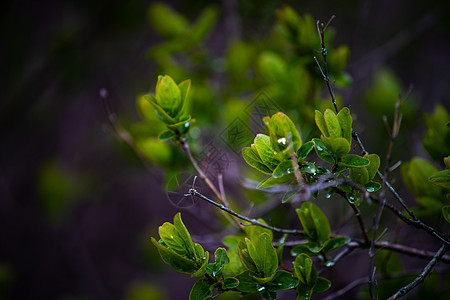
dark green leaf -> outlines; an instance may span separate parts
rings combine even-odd
[[[346,167],[357,168],[359,168],[369,166],[370,162],[369,159],[353,154],[347,154],[342,157],[340,163],[338,164]],[[376,168],[375,171],[376,173],[376,170],[379,168]]]
[[[313,203],[309,202],[303,202],[301,209],[296,210],[306,235],[313,241],[317,242],[322,243],[328,240],[330,236],[331,231],[328,219],[319,207]]]
[[[261,290],[264,286],[265,285],[259,282],[253,277],[249,275],[249,271],[247,271],[240,274],[235,277],[239,282],[239,285],[237,286],[237,290],[248,293],[255,293]]]
[[[351,239],[347,237],[337,237],[331,239],[326,242],[325,243],[323,250],[326,253],[328,253],[337,249],[347,244],[351,241]]]
[[[294,172],[291,160],[287,160],[282,162],[275,168],[275,169],[273,172],[273,177],[276,178],[280,178],[284,176],[288,175],[292,173],[293,174]]]
[[[297,300],[309,300],[311,299],[313,287],[307,285],[302,283],[299,283],[298,287],[297,285]]]
[[[159,136],[159,139],[162,141],[167,141],[172,139],[176,137],[176,135],[173,131],[169,130],[165,130],[167,131],[163,131]]]
[[[215,277],[220,276],[223,267],[230,262],[230,260],[225,249],[223,248],[217,248],[215,252],[215,263],[211,264],[209,264],[208,268],[208,272],[211,276]]]
[[[298,283],[298,279],[297,278],[292,275],[294,274],[284,271],[277,271],[274,277],[271,281],[267,283],[268,289],[273,291],[282,290],[292,289],[296,287]]]
[[[445,220],[449,223],[450,223],[450,205],[445,205],[447,206],[442,207],[442,213]]]
[[[225,278],[222,283],[222,289],[231,289],[236,288],[239,284],[239,280],[237,278],[231,277],[227,277],[229,278]]]
[[[319,158],[329,163],[330,163],[334,164],[335,160],[334,159],[331,151],[327,148],[323,142],[319,139],[314,138],[313,140],[317,155],[319,156]]]
[[[300,283],[307,285],[310,283],[311,278],[312,270],[314,267],[311,259],[308,255],[304,254],[299,254],[301,255],[298,255],[293,263],[294,267],[294,272],[295,276],[299,279]]]
[[[450,189],[450,170],[444,170],[434,174],[428,178],[428,181],[435,185],[448,189]]]
[[[305,159],[312,150],[314,147],[314,142],[312,141],[308,141],[308,142],[304,144],[298,149],[296,154],[299,162],[301,162]]]
[[[327,290],[331,287],[331,282],[325,278],[321,277],[320,277],[318,278],[317,279],[316,284],[315,284],[313,289],[313,293],[319,293],[323,292]]]
[[[382,185],[377,182],[372,181],[368,183],[364,185],[364,186],[369,193],[378,191],[381,187],[381,186]]]
[[[244,159],[249,165],[265,174],[272,174],[272,170],[271,170],[264,164],[259,156],[259,154],[250,147],[244,147],[242,150],[242,154]]]
[[[287,234],[284,234],[280,240],[279,239],[279,244],[276,250],[277,250],[277,253],[278,261],[281,262],[283,261],[283,252],[285,243],[287,238]]]
[[[209,252],[207,251],[205,252],[205,256],[203,262],[203,263],[199,269],[194,273],[190,276],[193,278],[195,278],[202,277],[206,272],[206,270],[208,266],[209,256]],[[198,264],[198,261],[197,262]]]
[[[246,243],[249,254],[257,268],[258,272],[256,272],[259,278],[269,278],[273,276],[278,266],[278,259],[277,254],[275,249],[272,245],[272,240],[268,233],[262,233],[257,239],[255,243],[246,238]]]
[[[214,285],[210,285],[206,280],[201,279],[196,282],[195,283],[192,288],[189,296],[189,300],[203,300],[211,297],[212,295],[212,291],[214,287]]]
[[[314,174],[316,173],[316,170],[315,163],[309,162],[307,163],[305,163],[301,166],[300,171],[302,172]]]
[[[317,256],[320,254],[311,251],[308,246],[306,242],[305,244],[300,244],[294,247],[291,251],[291,255],[293,256],[297,256],[301,254],[306,254],[309,256]]]

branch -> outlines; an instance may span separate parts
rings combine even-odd
[[[210,199],[196,190],[195,188],[191,188],[188,195],[191,195],[199,198],[217,207],[223,211],[235,217],[243,220],[248,222],[253,225],[255,225],[266,228],[275,232],[282,233],[302,235],[304,234],[302,230],[288,229],[283,229],[271,226],[260,222],[255,219],[249,218],[241,215],[235,212],[229,208]]]
[[[419,285],[423,282],[426,276],[432,272],[434,267],[442,257],[445,253],[447,251],[447,247],[444,243],[439,250],[432,259],[423,270],[421,274],[412,282],[404,287],[400,289],[393,295],[389,298],[387,299],[390,300],[397,299],[403,296],[410,291]]]

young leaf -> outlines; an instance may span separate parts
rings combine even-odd
[[[183,241],[188,254],[194,254],[194,256],[196,252],[194,248],[194,244],[190,235],[181,218],[181,213],[177,213],[174,217],[174,226],[178,232],[178,236],[182,238]],[[197,257],[197,259],[201,259],[204,257]]]
[[[175,118],[179,118],[184,112],[185,114],[187,99],[188,99],[188,95],[190,88],[191,84],[191,80],[189,79],[182,82],[178,85],[180,91],[181,101],[181,105],[178,113],[175,117]]]
[[[322,244],[330,238],[331,231],[329,222],[327,217],[318,206],[310,202],[303,202],[301,209],[296,210],[299,218],[305,231],[305,233],[312,241],[317,242]]]
[[[337,114],[337,118],[341,127],[342,132],[341,136],[345,138],[351,145],[352,135],[352,118],[350,114],[350,110],[346,107],[345,107]]]
[[[212,285],[207,281],[203,279],[196,281],[192,288],[189,296],[189,300],[202,300],[210,298],[212,296],[212,292],[214,287],[214,285]]]
[[[321,111],[316,110],[315,113],[315,121],[317,126],[321,132],[323,136],[328,137],[329,135],[327,127],[325,121],[324,116]]]
[[[209,252],[207,251],[206,250],[202,265],[200,267],[196,272],[191,275],[192,278],[196,278],[201,277],[205,274],[208,266],[209,256]],[[198,260],[197,263],[198,265]]]
[[[155,92],[156,103],[166,112],[169,116],[174,117],[179,113],[181,104],[182,104],[180,90],[178,86],[170,76],[166,75],[167,76],[159,77]]]
[[[272,174],[272,170],[267,167],[262,161],[258,153],[258,152],[253,150],[252,147],[244,147],[242,150],[242,154],[244,159],[249,165],[265,174]]]
[[[156,111],[158,115],[164,122],[168,124],[172,124],[176,123],[174,119],[161,107],[157,104],[157,100],[151,95],[144,95],[144,98],[152,104]]]
[[[295,275],[299,280],[302,284],[307,285],[310,283],[312,268],[314,268],[311,258],[307,255],[305,254],[301,254],[299,255],[298,255],[293,263],[294,267],[294,273]]]
[[[329,135],[329,137],[333,138],[342,137],[342,130],[337,117],[335,113],[329,109],[326,109],[324,113],[324,118],[325,122]]]
[[[175,133],[173,131],[169,130],[166,130],[162,132],[161,133],[159,136],[159,139],[162,141],[167,141],[172,139],[176,137]]]
[[[247,238],[246,241],[248,252],[254,263],[258,271],[257,274],[259,278],[271,278],[274,274],[278,266],[278,261],[277,254],[275,249],[272,245],[272,240],[268,233],[264,233],[259,236],[254,244]]]
[[[262,161],[270,170],[274,170],[277,166],[279,162],[275,157],[274,157],[276,153],[270,144],[270,140],[269,136],[263,134],[259,134],[255,137],[254,142],[254,144],[259,155]]]
[[[239,241],[238,246],[238,251],[241,262],[245,269],[249,270],[252,273],[257,273],[258,269],[252,258],[249,253],[248,246],[247,248],[248,242],[247,244],[248,239],[245,239],[246,242]]]
[[[226,276],[234,276],[241,273],[245,271],[238,254],[237,255],[237,250],[233,249],[229,249],[228,252],[228,256],[230,260],[229,264],[224,265],[223,272]]]
[[[196,262],[178,254],[172,250],[171,250],[164,245],[152,238],[152,242],[157,248],[159,252],[162,259],[176,270],[181,273],[190,274],[195,273],[198,269]]]
[[[270,118],[265,120],[268,125],[270,133],[271,146],[276,152],[280,152],[286,149],[289,141],[289,135],[292,142],[294,153],[301,145],[301,139],[297,129],[294,124],[286,114],[278,112]]]
[[[215,252],[215,263],[209,265],[207,269],[209,274],[214,277],[220,276],[221,272],[225,264],[226,266],[230,261],[230,260],[225,249],[223,248],[218,248]]]
[[[261,234],[266,233],[267,233],[272,241],[273,237],[273,232],[270,230],[266,228],[256,225],[246,225],[244,228],[244,230],[248,238],[249,238],[254,244]],[[259,222],[267,225],[267,223],[261,218],[256,221],[260,221]]]

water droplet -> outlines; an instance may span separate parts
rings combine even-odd
[[[326,196],[327,199],[331,198],[332,194],[331,192],[329,193],[327,193]]]
[[[280,138],[276,141],[279,143],[285,145],[286,143],[286,138],[284,137]]]
[[[327,261],[326,261],[325,265],[326,267],[330,267],[334,266],[335,262],[335,261],[331,259]]]

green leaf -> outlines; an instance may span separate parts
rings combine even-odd
[[[155,92],[155,96],[156,102],[169,116],[174,117],[178,115],[181,109],[182,102],[181,101],[181,95],[180,90],[178,86],[170,76],[167,75],[163,76],[159,76],[158,81]]]
[[[345,154],[347,154],[350,150],[350,144],[345,138],[341,137],[334,137],[336,138],[330,137],[323,137],[322,135],[321,139],[328,149],[338,158]]]
[[[196,262],[185,257],[171,250],[164,245],[152,238],[152,242],[157,248],[159,252],[162,259],[176,270],[181,273],[190,274],[195,273],[198,269]]]
[[[320,278],[317,278],[316,284],[315,284],[313,289],[313,293],[319,293],[323,292],[327,290],[331,287],[331,282],[327,279],[322,277],[318,277]]]
[[[190,88],[191,84],[191,80],[190,79],[186,79],[188,80],[185,80],[179,84],[178,85],[180,91],[181,103],[178,114],[174,117],[177,118],[181,117],[184,113],[186,113],[187,104],[186,104],[188,99],[188,95]]]
[[[315,121],[317,126],[321,132],[323,136],[328,137],[329,135],[327,127],[325,121],[324,116],[321,111],[316,110],[315,113]]]
[[[272,240],[268,233],[262,233],[257,239],[255,243],[246,238],[246,243],[248,252],[254,263],[257,269],[255,276],[257,275],[258,278],[270,278],[274,275],[276,270],[278,266],[278,259],[277,254],[275,249],[272,245]]]
[[[182,116],[178,121],[177,119],[175,124],[167,124],[167,127],[172,130],[174,131],[178,131],[182,134],[186,134],[189,131],[191,118],[190,116]]]
[[[444,170],[434,174],[428,178],[428,181],[435,185],[448,189],[450,189],[450,170]]]
[[[351,241],[351,239],[347,237],[335,237],[337,238],[333,238],[325,242],[323,249],[324,252],[327,253],[331,252],[347,244]]]
[[[247,271],[240,274],[235,277],[239,282],[239,285],[237,286],[237,290],[247,293],[254,293],[259,292],[263,287],[264,289],[264,284],[261,283],[251,276],[250,275],[249,271]]]
[[[339,166],[342,166],[354,168],[360,168],[364,167],[369,166],[370,162],[369,159],[353,154],[345,154],[341,159]],[[375,171],[379,168],[376,168],[375,170]]]
[[[223,239],[223,244],[229,248],[233,249],[237,251],[238,249],[238,243],[239,241],[243,241],[244,243],[244,238],[246,237],[239,235],[230,235],[232,236],[228,236]]]
[[[203,279],[196,281],[192,288],[189,296],[189,300],[203,300],[211,297],[214,286],[209,283],[206,280]]]
[[[312,150],[314,147],[314,142],[312,141],[308,141],[308,142],[304,144],[298,149],[296,154],[299,162],[301,162],[305,159]]]
[[[288,202],[293,199],[293,198],[300,190],[297,182],[295,181],[294,181],[290,183],[285,194],[284,194],[282,199],[282,203],[284,203]]]
[[[337,114],[337,118],[341,127],[342,132],[341,136],[345,138],[351,145],[352,137],[352,118],[350,114],[350,110],[346,107],[345,107]]]
[[[296,287],[298,283],[298,279],[297,278],[292,275],[294,274],[284,271],[277,271],[275,275],[271,281],[267,283],[268,289],[274,291],[281,290],[285,290],[292,289]]]
[[[325,122],[329,135],[329,137],[333,138],[342,137],[342,130],[337,117],[335,113],[331,110],[330,109],[326,109],[324,113],[324,118]]]
[[[265,174],[272,174],[272,170],[267,167],[262,161],[257,151],[253,150],[253,148],[251,147],[244,147],[242,150],[242,154],[244,159],[249,165]]]
[[[294,267],[294,272],[295,276],[299,279],[300,283],[307,285],[310,283],[312,270],[314,267],[311,259],[308,255],[304,254],[299,254],[301,255],[298,255],[293,263]]]
[[[287,160],[282,162],[275,168],[275,169],[273,172],[273,177],[276,178],[280,178],[287,175],[295,173],[294,172],[291,160]]]
[[[297,256],[301,254],[305,254],[309,256],[318,256],[319,254],[319,253],[311,251],[308,246],[308,243],[304,243],[302,244],[296,245],[291,251],[291,255],[293,256]]]
[[[368,183],[364,185],[364,186],[369,193],[375,192],[379,190],[381,188],[381,184],[380,184],[377,182],[372,181]]]
[[[246,237],[245,242],[239,241],[238,246],[238,251],[241,262],[245,269],[246,269],[253,273],[257,273],[258,269],[249,252],[247,245],[248,245],[247,241],[249,241]]]
[[[442,213],[444,217],[445,220],[449,223],[450,223],[450,205],[445,205],[447,206],[442,207]]]
[[[229,263],[230,261],[229,256],[228,258],[227,251],[223,248],[217,248],[215,252],[215,263],[211,264],[209,264],[208,268],[208,272],[211,276],[216,277],[220,276],[222,272],[223,267]]]
[[[174,225],[166,221],[162,226],[159,227],[159,234],[161,239],[168,248],[181,255],[183,255],[193,260],[196,258],[194,253],[193,248],[187,245]]]
[[[415,157],[409,162],[402,164],[401,169],[402,177],[406,185],[413,195],[417,197],[432,197],[438,199],[442,198],[442,188],[430,183],[427,179],[431,176],[438,172],[437,168],[427,161],[421,158]]]
[[[353,182],[359,184],[364,185],[368,183],[369,181],[369,174],[366,168],[350,168],[349,171],[349,175]]]
[[[244,230],[247,236],[254,244],[261,234],[266,233],[267,233],[272,241],[273,238],[273,232],[269,229],[256,225],[247,225],[246,222],[243,223],[247,226],[244,226]],[[267,224],[262,218],[256,220],[261,223],[268,225]]]
[[[224,266],[223,270],[223,274],[227,276],[234,276],[241,273],[245,271],[244,266],[243,266],[238,254],[237,255],[237,250],[233,249],[229,249],[228,252],[228,256],[230,260],[230,262]]]
[[[239,280],[237,278],[231,277],[227,277],[229,278],[225,278],[222,283],[222,289],[231,289],[236,288],[239,284]]]
[[[172,139],[176,137],[176,135],[173,131],[169,130],[168,130],[161,132],[161,134],[159,135],[159,139],[162,141],[167,141]]]
[[[148,19],[155,30],[160,34],[166,37],[170,38],[178,36],[183,33],[186,29],[188,22],[184,16],[175,11],[167,5],[163,3],[158,2],[150,5],[148,12]]]
[[[378,155],[374,154],[370,154],[370,155],[367,154],[363,157],[367,159],[368,159],[370,163],[369,166],[366,167],[368,171],[369,176],[369,180],[373,180],[373,179],[377,173],[378,170],[380,165],[380,159]]]
[[[330,237],[331,231],[329,222],[326,216],[318,206],[310,202],[303,202],[301,209],[297,209],[296,211],[301,222],[306,235],[310,239],[315,242],[322,243],[326,242]]]
[[[254,144],[259,155],[262,161],[269,169],[273,171],[277,166],[279,164],[279,160],[278,160],[274,157],[276,153],[270,144],[270,140],[269,136],[263,134],[259,134],[255,137],[254,142]]]
[[[326,162],[334,164],[335,161],[333,157],[332,153],[325,145],[320,139],[314,138],[313,140],[317,155],[318,155],[318,157]]]
[[[176,228],[178,235],[183,241],[188,254],[192,255],[192,254],[196,255],[196,251],[194,248],[194,244],[190,235],[186,227],[182,221],[181,217],[181,213],[177,213],[174,217],[174,227]],[[203,255],[202,257],[195,257],[198,259],[203,259]],[[167,245],[167,243],[163,238],[163,242],[164,240]]]
[[[191,275],[192,278],[196,278],[201,277],[205,274],[208,266],[209,256],[209,252],[207,251],[206,250],[202,265],[201,266],[196,272]],[[198,261],[197,262],[198,264]]]
[[[310,300],[313,292],[313,287],[307,285],[302,283],[299,283],[298,287],[297,285],[297,300]]]
[[[266,118],[265,121],[268,126],[270,133],[270,139],[272,148],[277,152],[280,152],[286,149],[289,141],[289,135],[292,142],[294,152],[301,147],[301,139],[297,129],[294,124],[286,114],[278,112],[270,118]]]
[[[174,124],[176,123],[174,119],[161,107],[157,104],[157,100],[151,95],[144,95],[144,98],[152,104],[156,111],[158,115],[165,123],[170,124]]]
[[[272,176],[267,178],[263,180],[258,184],[256,188],[258,189],[262,189],[277,185],[285,184],[285,183],[289,182],[294,179],[294,174],[290,174],[280,178],[276,178]]]
[[[315,163],[309,162],[307,163],[305,163],[301,166],[300,171],[303,172],[313,174],[315,174],[317,170],[315,166]]]

